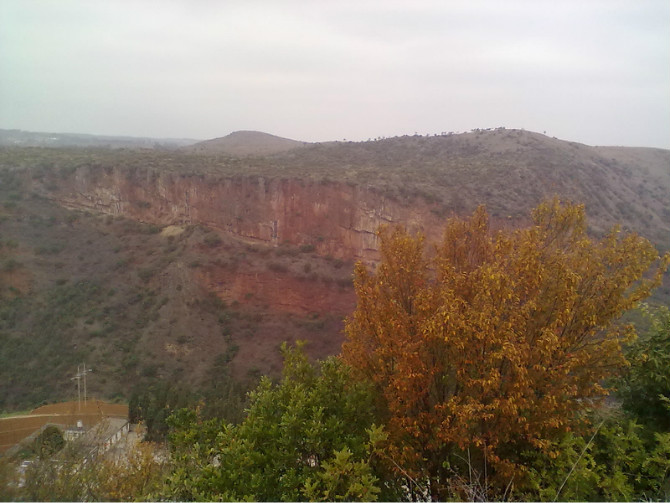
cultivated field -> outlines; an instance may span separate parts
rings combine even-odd
[[[30,414],[10,417],[0,418],[0,453],[4,452],[48,424],[60,425],[66,428],[76,426],[80,420],[87,429],[92,427],[105,418],[116,417],[128,417],[128,406],[121,404],[112,404],[96,400],[89,400],[86,404],[82,403],[80,407],[78,402],[64,402],[42,406],[33,410]]]

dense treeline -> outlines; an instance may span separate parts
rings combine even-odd
[[[25,489],[9,493],[13,499],[39,499],[36,490],[54,484],[50,499],[273,500],[668,500],[670,489],[670,310],[643,307],[651,328],[636,338],[634,328],[620,321],[621,314],[637,306],[661,280],[670,256],[660,257],[646,239],[614,230],[597,242],[586,234],[583,207],[552,202],[538,206],[528,229],[491,231],[485,210],[480,209],[468,220],[450,220],[442,243],[428,249],[420,236],[412,236],[399,229],[381,230],[382,264],[373,272],[359,265],[354,276],[359,305],[346,326],[347,341],[341,355],[312,365],[299,347],[284,346],[284,371],[278,383],[265,377],[249,396],[245,414],[225,416],[226,406],[208,411],[204,403],[181,409],[186,400],[169,387],[132,398],[131,413],[144,419],[154,440],[166,436],[166,455],[137,457],[133,463],[115,465],[117,479],[124,482],[103,493],[102,482],[59,493],[55,478],[38,462],[28,475]],[[226,386],[219,389],[224,404],[241,395]],[[87,475],[89,482],[102,480],[98,471]]]

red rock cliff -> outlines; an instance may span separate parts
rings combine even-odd
[[[285,242],[299,245],[311,243],[319,254],[338,258],[372,260],[377,258],[378,241],[375,233],[381,224],[401,222],[412,230],[422,229],[429,235],[439,228],[438,219],[422,201],[413,201],[411,205],[404,205],[372,190],[343,183],[259,177],[216,178],[211,176],[164,173],[149,169],[145,171],[88,167],[78,169],[55,185],[44,180],[35,182],[43,193],[65,206],[123,216],[159,225],[182,224],[200,224],[243,238],[274,244]]]

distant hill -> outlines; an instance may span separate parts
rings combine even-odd
[[[0,129],[0,146],[43,147],[93,147],[116,148],[127,148],[172,149],[190,145],[199,141],[194,139],[137,137],[125,136],[110,136],[74,133],[58,133],[25,131],[17,129]]]
[[[308,145],[308,143],[284,138],[261,132],[255,131],[236,131],[224,137],[209,140],[197,143],[187,148],[188,151],[207,154],[226,154],[237,157],[244,156],[259,156],[270,155],[284,152]]]

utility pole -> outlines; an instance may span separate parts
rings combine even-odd
[[[81,409],[81,377],[79,369],[79,365],[78,364],[77,373],[75,376],[70,379],[73,380],[77,380],[78,400],[78,410],[80,413]]]
[[[78,411],[81,412],[81,380],[83,377],[84,383],[84,400],[85,406],[87,401],[87,384],[86,377],[87,373],[92,372],[92,369],[87,369],[85,363],[77,366],[77,372],[75,376],[70,379],[77,381],[78,397]]]
[[[92,369],[88,369],[86,368],[86,364],[84,363],[82,367],[83,367],[81,372],[83,376],[84,382],[84,403],[86,407],[87,399],[87,382],[86,377],[87,373],[92,372]]]

